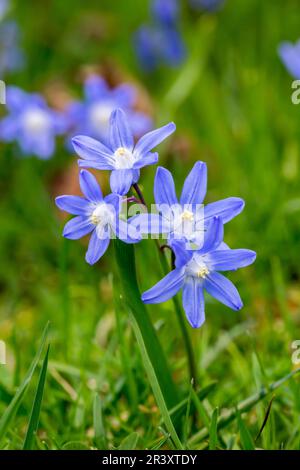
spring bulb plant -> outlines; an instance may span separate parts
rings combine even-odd
[[[128,118],[122,109],[116,109],[111,113],[109,129],[109,142],[104,143],[83,135],[73,137],[74,148],[79,158],[78,162],[80,169],[79,179],[83,197],[67,195],[56,197],[56,203],[59,208],[75,216],[65,226],[63,236],[70,239],[77,239],[91,233],[86,259],[89,264],[95,264],[105,252],[111,239],[116,237],[126,243],[137,243],[146,237],[159,234],[164,241],[161,249],[168,247],[172,253],[172,270],[141,296],[143,303],[159,303],[167,301],[181,290],[183,307],[188,321],[193,328],[199,328],[205,320],[205,291],[226,306],[234,310],[240,310],[243,304],[236,286],[220,272],[236,270],[249,265],[257,258],[255,252],[247,249],[231,249],[224,241],[224,225],[241,212],[244,207],[244,202],[241,198],[231,197],[204,205],[207,186],[207,165],[200,161],[196,162],[186,179],[178,201],[172,174],[162,166],[157,168],[154,184],[155,207],[145,213],[145,199],[139,186],[140,170],[146,166],[156,164],[159,158],[156,147],[175,131],[175,124],[171,122],[142,136],[136,143],[134,140]],[[112,193],[104,197],[95,177],[86,168],[97,170],[110,171],[110,185]],[[134,201],[138,202],[139,213],[124,219],[123,206]],[[132,188],[136,192],[137,198],[131,195]]]

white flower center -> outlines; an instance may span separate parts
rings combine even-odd
[[[89,112],[89,117],[91,124],[95,131],[108,130],[110,117],[113,110],[113,109],[110,105],[101,103],[97,103],[93,105],[92,105]]]
[[[114,153],[115,159],[115,168],[118,169],[128,169],[132,168],[135,161],[135,159],[132,152],[127,149],[123,147],[119,147]]]
[[[203,256],[197,254],[196,253],[188,264],[187,263],[186,270],[186,274],[193,277],[205,279],[209,273],[210,271],[207,265]]]
[[[183,212],[175,210],[174,218],[173,223],[173,229],[174,235],[180,237],[184,237],[189,240],[191,240],[195,231],[195,224],[194,215],[191,211],[187,210],[184,210]]]
[[[95,208],[92,213],[90,217],[91,223],[95,225],[96,227],[97,233],[100,234],[107,225],[111,226],[113,223],[114,219],[114,215],[112,211],[108,206],[108,205],[104,203],[99,203]]]
[[[47,112],[41,109],[33,109],[25,112],[23,118],[23,122],[26,132],[33,135],[37,135],[45,133],[49,129],[50,125],[50,121]]]

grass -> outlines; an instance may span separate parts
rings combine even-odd
[[[15,83],[29,90],[41,90],[50,96],[53,83],[76,96],[80,94],[83,65],[100,63],[103,70],[138,80],[146,91],[157,125],[171,119],[177,123],[176,136],[161,148],[160,163],[172,170],[178,190],[193,163],[199,159],[207,162],[209,173],[207,202],[234,195],[244,198],[247,204],[243,213],[225,227],[226,240],[230,246],[251,248],[259,253],[255,265],[230,275],[240,290],[245,306],[241,312],[233,312],[207,297],[206,322],[200,330],[188,330],[193,347],[198,378],[195,392],[191,387],[183,340],[172,301],[158,306],[148,306],[143,321],[151,321],[163,352],[152,355],[151,365],[170,371],[159,381],[148,362],[151,340],[146,347],[127,304],[120,297],[122,282],[131,283],[124,270],[120,277],[113,246],[96,266],[90,267],[84,261],[85,243],[62,240],[61,234],[63,222],[53,203],[60,180],[64,192],[74,159],[60,142],[54,158],[48,162],[21,158],[17,147],[1,144],[0,187],[0,339],[7,343],[7,366],[0,365],[0,436],[2,449],[22,449],[30,431],[30,446],[36,449],[138,448],[241,449],[300,449],[300,383],[296,365],[292,364],[292,342],[300,337],[299,241],[300,237],[299,154],[299,108],[291,103],[291,79],[278,59],[276,46],[283,39],[296,40],[299,34],[296,0],[265,2],[258,0],[228,0],[225,8],[216,16],[193,14],[184,6],[182,14],[182,29],[189,53],[188,59],[179,69],[171,70],[163,67],[151,77],[138,70],[129,38],[134,30],[148,15],[146,2],[127,1],[111,2],[90,2],[88,8],[74,0],[71,9],[67,2],[16,2],[12,14],[20,24],[27,61],[24,71],[5,78],[7,83]],[[154,242],[144,241],[135,248],[138,285],[141,292],[146,290],[160,278],[162,270]],[[155,168],[146,168],[142,174],[143,192],[151,203]],[[40,362],[46,353],[43,331],[49,320],[51,327],[46,341],[51,343],[47,373]],[[143,307],[134,303],[135,315],[143,314]],[[173,386],[178,397],[173,403],[166,401],[173,393]],[[38,20],[32,23],[32,10]]]

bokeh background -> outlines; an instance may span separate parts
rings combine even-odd
[[[300,367],[292,363],[292,342],[300,339],[300,295],[299,276],[300,214],[299,174],[300,170],[300,107],[291,103],[291,77],[280,60],[277,47],[284,40],[296,41],[300,35],[298,0],[228,0],[218,9],[209,11],[193,2],[181,1],[175,27],[183,49],[175,52],[175,61],[155,47],[160,60],[152,70],[145,69],[138,58],[139,38],[137,32],[141,26],[154,24],[149,0],[91,1],[30,0],[26,2],[12,0],[0,23],[13,22],[18,30],[13,45],[1,40],[0,55],[6,54],[0,77],[6,83],[44,96],[50,107],[63,112],[72,100],[83,100],[83,81],[92,74],[103,76],[111,88],[123,83],[131,83],[137,90],[135,108],[150,117],[156,127],[173,119],[178,130],[160,149],[160,164],[172,170],[178,190],[196,160],[206,161],[209,173],[207,203],[230,196],[242,197],[247,203],[243,213],[226,226],[225,238],[230,247],[254,249],[258,259],[253,266],[229,275],[239,289],[245,305],[241,312],[234,312],[208,298],[205,325],[199,330],[189,329],[196,357],[200,390],[209,385],[208,393],[191,415],[184,409],[185,421],[183,437],[186,447],[199,449],[209,447],[209,437],[196,434],[208,424],[217,406],[221,414]],[[170,448],[125,308],[121,303],[115,309],[114,288],[118,289],[113,248],[93,268],[84,261],[86,242],[64,240],[61,234],[65,218],[55,207],[54,196],[78,192],[78,170],[74,153],[60,135],[52,158],[44,160],[32,155],[24,156],[16,142],[0,144],[0,337],[7,345],[7,365],[0,365],[0,413],[6,410],[34,357],[45,325],[50,320],[50,356],[39,427],[34,447],[43,449],[96,448],[93,418],[94,394],[101,398],[106,448],[124,446],[124,439],[131,439],[129,446],[141,448]],[[242,419],[234,419],[218,431],[217,448],[246,448],[258,435],[271,403],[266,425],[254,446],[266,449],[299,449],[300,383],[295,376],[247,410]],[[183,400],[190,396],[190,385],[182,339],[171,302],[148,307]],[[37,372],[30,383],[30,388],[1,441],[2,448],[22,449],[37,380]],[[142,291],[153,285],[160,277],[160,268],[153,241],[144,241],[136,247],[138,279]],[[146,167],[142,173],[141,182],[146,199],[152,203],[155,167]],[[104,190],[108,191],[107,174],[97,173]],[[7,114],[5,106],[1,105],[1,117]]]

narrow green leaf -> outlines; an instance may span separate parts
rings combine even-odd
[[[145,367],[152,389],[160,411],[166,427],[175,445],[178,450],[183,450],[183,447],[181,443],[177,434],[168,410],[160,385],[159,381],[147,351],[143,338],[142,334],[139,328],[136,319],[132,314],[132,321],[137,340],[143,359]]]
[[[210,425],[209,434],[209,449],[211,450],[215,450],[217,445],[218,440],[217,433],[218,419],[219,411],[218,407],[216,407],[213,412]]]
[[[104,450],[108,448],[107,442],[104,422],[103,417],[102,407],[100,398],[98,394],[96,394],[94,399],[93,410],[93,417],[95,437],[94,439],[96,445],[99,450]]]
[[[239,413],[238,415],[238,424],[240,437],[241,443],[243,450],[255,450],[255,445],[251,435],[240,415]]]
[[[35,436],[38,429],[40,414],[41,407],[43,396],[45,383],[47,372],[49,352],[50,345],[48,345],[47,351],[44,359],[39,378],[35,397],[33,403],[31,414],[27,431],[23,447],[24,450],[31,450],[33,446]]]
[[[170,409],[178,403],[178,393],[172,378],[170,370],[167,363],[165,355],[157,337],[155,330],[150,320],[147,310],[140,297],[140,293],[138,288],[136,275],[134,249],[133,245],[123,243],[119,240],[115,240],[115,249],[117,262],[125,301],[136,322],[137,328],[141,336],[150,361],[158,381],[168,409]]]
[[[210,418],[207,413],[201,400],[198,396],[194,390],[192,392],[192,399],[198,413],[204,425],[209,429],[210,425]]]
[[[275,398],[275,394],[271,399],[266,412],[262,425],[256,438],[255,439],[255,443],[258,440],[262,433],[266,425],[269,418],[273,402]]]
[[[0,422],[0,442],[5,435],[10,424],[17,412],[22,401],[24,395],[29,385],[36,368],[39,362],[47,337],[49,326],[49,322],[45,328],[43,333],[41,342],[39,348],[35,357],[32,362],[22,383],[18,389],[12,400],[2,416]]]
[[[138,442],[139,436],[136,432],[134,432],[130,434],[123,440],[118,448],[120,450],[135,450]]]

